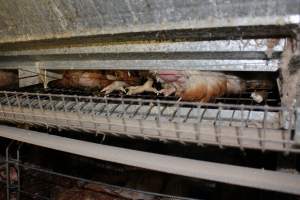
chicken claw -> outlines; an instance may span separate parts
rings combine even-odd
[[[139,94],[145,92],[152,92],[157,94],[158,96],[159,92],[157,89],[153,88],[153,79],[149,78],[143,85],[137,86],[133,86],[127,87],[128,90],[127,95],[132,95]]]
[[[176,92],[176,88],[174,87],[167,87],[169,88],[164,88],[159,91],[159,93],[164,95],[165,97],[169,96],[174,93]]]
[[[114,81],[114,82],[102,89],[101,92],[105,92],[105,95],[109,94],[114,91],[121,91],[125,93],[126,93],[126,89],[125,91],[124,86],[125,88],[128,84],[122,81]]]

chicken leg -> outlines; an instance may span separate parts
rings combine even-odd
[[[114,81],[114,82],[110,84],[101,90],[101,92],[105,92],[105,95],[109,94],[114,91],[121,91],[125,93],[126,93],[126,91],[124,87],[128,86],[128,84],[123,81]]]
[[[157,89],[153,88],[153,83],[154,83],[153,79],[149,78],[148,79],[143,85],[137,86],[133,86],[127,87],[128,90],[127,95],[131,95],[138,94],[145,92],[152,92],[157,94],[158,96],[159,92]]]
[[[166,97],[172,95],[174,92],[175,94],[177,90],[176,87],[170,84],[165,84],[167,83],[163,84],[163,89],[160,90],[159,93],[164,95]]]

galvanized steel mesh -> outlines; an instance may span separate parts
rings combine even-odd
[[[292,138],[292,134],[294,129],[295,113],[294,109],[290,109],[282,107],[237,105],[221,104],[209,104],[159,100],[100,97],[69,95],[62,95],[34,93],[10,92],[2,91],[0,94],[0,116],[1,120],[61,129],[82,131],[98,134],[110,134],[118,136],[126,136],[134,138],[155,139],[163,141],[174,141],[184,143],[195,143],[199,145],[216,145],[222,148],[228,146],[237,147],[243,150],[249,148],[259,149],[263,151],[270,150],[289,152],[300,152],[300,149],[294,148],[295,143]]]

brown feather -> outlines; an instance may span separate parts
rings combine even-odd
[[[79,70],[67,70],[63,73],[63,77],[62,79],[57,81],[56,83],[59,87],[72,88],[84,87],[93,88],[101,88],[110,83],[112,81],[107,80],[105,76],[101,71],[93,70],[85,70],[87,71]]]
[[[63,78],[55,82],[55,86],[66,88],[97,88],[101,89],[111,84],[115,81],[123,81],[128,85],[135,85],[139,83],[140,78],[137,73],[132,73],[127,70],[73,70],[66,70],[63,74]]]
[[[1,89],[10,88],[18,87],[18,75],[17,71],[9,70],[0,70],[0,87]]]
[[[214,100],[215,98],[220,97],[226,94],[242,92],[245,88],[244,85],[244,81],[237,77],[218,72],[189,71],[180,71],[170,70],[168,71],[157,71],[158,80],[160,80],[163,84],[168,84],[168,87],[172,83],[175,87],[177,91],[175,96],[181,97],[182,100],[187,101],[192,101],[209,102]]]

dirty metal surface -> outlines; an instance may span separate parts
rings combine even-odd
[[[266,39],[251,39],[229,40],[207,41],[183,42],[171,42],[127,44],[112,44],[94,46],[55,48],[34,50],[4,51],[0,51],[0,68],[15,69],[22,69],[31,70],[35,67],[42,69],[135,69],[140,70],[163,69],[176,69],[213,70],[236,71],[277,71],[279,64],[278,60],[284,47],[285,38],[281,38],[272,48],[268,47],[270,40]],[[272,55],[271,60],[266,54]]]
[[[295,25],[299,24],[300,19],[299,10],[300,0],[267,0],[263,1],[257,0],[252,1],[240,0],[206,0],[202,1],[192,0],[187,1],[171,0],[157,0],[155,1],[143,0],[138,1],[130,0],[121,1],[115,0],[108,1],[104,0],[92,0],[88,1],[72,0],[57,0],[53,1],[43,0],[25,0],[21,1],[15,0],[0,0],[0,43],[6,43],[39,40],[79,37],[84,36],[106,35],[130,33],[186,29],[199,29],[223,27],[252,26],[268,26]]]
[[[198,52],[196,53],[214,52],[218,53],[225,52],[247,52],[248,54],[252,52],[264,52],[268,49],[267,45],[269,40],[267,39],[242,39],[232,40],[227,40],[198,41],[174,42],[155,42],[133,43],[127,43],[99,45],[95,46],[77,47],[51,48],[46,49],[14,51],[0,51],[0,56],[38,56],[42,55],[79,54],[91,54],[100,53],[104,54],[115,53],[121,54],[122,53],[160,53],[164,52],[165,54],[174,52],[181,53]],[[282,52],[284,48],[285,38],[279,40],[275,46],[271,49],[275,52]]]
[[[33,68],[46,69],[60,70],[67,69],[105,69],[124,70],[128,69],[133,70],[154,70],[171,69],[182,70],[182,69],[189,70],[198,70],[221,71],[258,71],[273,72],[278,70],[278,60],[274,60],[273,62],[269,62],[261,60],[194,60],[157,60],[153,59],[149,60],[139,60],[133,59],[135,60],[71,60],[67,61],[63,60],[47,61],[36,61],[38,62],[30,61],[20,62],[14,61],[4,62],[0,62],[0,68],[5,69],[11,69],[32,70]]]
[[[116,136],[125,137],[151,139],[165,141],[174,141],[182,143],[192,143],[202,145],[206,144],[219,146],[221,148],[228,146],[240,148],[242,150],[249,148],[254,149],[278,151],[287,153],[292,152],[300,152],[299,149],[294,148],[295,143],[291,135],[291,131],[295,129],[295,112],[286,108],[280,107],[215,104],[207,104],[154,100],[115,98],[88,97],[72,95],[62,95],[31,93],[5,92],[1,92],[0,105],[0,120],[62,129],[82,131],[97,134],[111,134]]]

